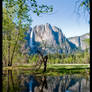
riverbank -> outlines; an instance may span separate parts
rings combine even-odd
[[[3,71],[6,70],[21,70],[26,73],[28,72],[34,74],[41,75],[45,74],[43,75],[56,75],[69,74],[73,74],[88,73],[89,75],[90,69],[90,64],[48,64],[47,66],[47,70],[44,74],[43,71],[43,64],[42,66],[39,70],[35,71],[35,67],[32,66],[34,65],[24,64],[26,65],[21,65],[9,67],[3,67]]]
[[[76,68],[74,69],[85,68],[90,68],[90,64],[47,64],[47,68],[57,68],[55,67],[59,68],[63,69],[61,68],[69,69]],[[31,69],[35,68],[34,65],[30,64],[22,64],[20,65],[7,67],[3,67],[3,70],[10,69],[17,69],[15,68],[22,69]],[[43,68],[43,65],[40,67]]]

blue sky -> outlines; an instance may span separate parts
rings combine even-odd
[[[66,37],[70,37],[82,35],[82,34],[90,32],[90,28],[88,23],[88,19],[87,21],[86,17],[82,16],[84,15],[82,13],[79,17],[76,11],[75,13],[75,0],[39,0],[40,5],[42,3],[49,5],[53,5],[54,10],[53,13],[49,14],[42,14],[39,16],[38,16],[35,14],[30,15],[32,16],[33,21],[31,26],[34,27],[36,25],[44,24],[49,23],[53,26],[56,26],[60,28]]]

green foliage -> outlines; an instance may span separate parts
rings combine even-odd
[[[90,15],[90,0],[80,0],[80,5],[84,10],[85,8],[85,12],[86,10]]]
[[[90,44],[90,39],[89,38],[87,39],[83,40],[88,44]]]
[[[39,60],[39,56],[36,54],[34,55],[30,55],[28,59],[29,59],[29,63],[33,64],[37,64],[35,63]]]
[[[3,55],[2,53],[3,57],[3,60],[4,58],[6,62],[8,59],[8,53],[9,55],[8,51],[9,53],[8,48],[10,44],[10,52],[13,47],[15,43],[15,41],[17,37],[18,36],[14,34],[17,34],[14,32],[16,32],[15,25],[16,24],[13,24],[11,19],[9,17],[7,12],[5,8],[3,8],[3,35],[2,33],[3,37],[3,47],[2,45],[3,49]],[[15,36],[16,37],[12,36],[15,35]],[[11,55],[10,54],[10,56],[11,56]]]
[[[43,5],[45,4],[39,5],[36,0],[3,0],[3,8],[4,6],[7,10],[9,16],[12,20],[12,21],[18,25],[21,23],[23,28],[26,28],[24,27],[29,28],[29,26],[30,26],[32,21],[31,16],[30,12],[31,14],[31,10],[32,12],[37,14],[38,16],[43,13],[48,13],[53,11],[53,7],[51,6]]]
[[[24,40],[25,34],[23,34],[27,31],[25,30],[28,30],[30,25],[31,25],[32,20],[30,12],[32,11],[32,12],[37,14],[38,16],[42,13],[48,13],[53,11],[53,10],[52,6],[43,5],[42,3],[42,5],[38,5],[37,1],[35,0],[3,0],[3,65],[7,65],[6,66],[10,63],[11,66],[13,61],[13,63],[16,62],[21,62],[23,60],[27,63],[29,62],[28,58],[30,57],[27,55],[29,48],[25,48],[26,42],[26,40]],[[34,59],[32,60],[35,60],[35,56]]]
[[[75,0],[75,4],[78,16],[79,15],[84,15],[82,16],[86,19],[88,19],[88,23],[90,23],[90,0]],[[86,15],[86,16],[85,17],[85,15]]]
[[[85,7],[90,9],[90,0],[82,0],[80,6],[81,4],[81,7],[85,6]]]
[[[90,56],[88,52],[86,51],[82,52],[78,52],[74,54],[70,54],[66,55],[64,53],[60,54],[58,52],[58,56],[55,55],[57,54],[49,54],[48,63],[53,64],[51,63],[55,64],[53,63],[58,64],[56,63],[61,64],[80,64],[89,63],[90,61]]]

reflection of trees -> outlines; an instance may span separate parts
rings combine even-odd
[[[19,92],[20,91],[19,88],[19,84],[20,80],[17,79],[17,75],[13,72],[15,71],[9,70],[6,72],[7,76],[5,75],[3,83],[3,92]]]
[[[70,77],[68,76],[64,76],[60,82],[59,86],[60,84],[59,88],[59,92],[60,92],[61,89],[61,92],[65,92],[69,85],[70,81]]]
[[[8,73],[4,81],[4,87],[3,85],[4,89],[3,92],[31,92],[29,91],[34,92],[66,92],[67,90],[70,91],[76,92],[74,91],[83,92],[89,92],[89,91],[90,82],[89,77],[87,81],[86,79],[81,77],[82,78],[78,77],[69,75],[63,76],[59,77],[61,76],[56,77],[52,76],[53,77],[49,76],[34,76],[22,74],[20,72],[20,75],[14,73],[13,71],[9,70],[8,69]],[[31,84],[32,86],[29,85]]]
[[[44,76],[39,78],[35,77],[35,78],[39,84],[40,85],[36,86],[35,85],[34,92],[44,92],[44,90],[47,91],[45,90],[49,87],[47,87],[47,83],[46,76]]]
[[[59,77],[53,77],[49,76],[51,77],[48,76],[48,77],[44,79],[44,77],[40,77],[45,81],[43,81],[40,79],[35,78],[39,83],[40,85],[35,87],[35,91],[34,92],[65,92],[68,87],[71,80],[70,81],[70,76],[65,76],[61,78]],[[47,86],[47,87],[46,88],[46,86]],[[38,91],[38,90],[39,90],[40,91]]]
[[[47,89],[47,85],[46,76],[43,76],[42,78],[42,82],[41,86],[42,84],[41,92],[43,92],[43,90],[44,86],[46,90]]]
[[[18,72],[15,70],[16,71],[8,70],[8,72],[7,72],[7,76],[5,76],[5,78],[4,78],[5,80],[3,81],[3,92],[29,92],[27,91],[27,85],[26,85],[29,80],[28,80],[28,76],[27,77],[21,74],[19,77]],[[20,77],[20,76],[22,76]],[[7,79],[6,79],[7,78]],[[27,81],[28,80],[28,81]],[[6,89],[5,89],[6,88]]]
[[[81,92],[81,78],[79,81],[79,92]]]
[[[8,70],[8,85],[7,92],[11,92],[10,91],[16,92],[14,85],[13,76],[12,75],[12,71],[10,70]],[[13,87],[11,87],[12,84]],[[10,89],[13,88],[12,90]]]

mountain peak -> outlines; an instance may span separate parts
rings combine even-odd
[[[63,33],[60,28],[59,28],[55,26],[51,26],[51,24],[47,23],[46,24],[42,25],[44,24],[38,25],[36,25],[36,26],[32,28],[32,30],[30,34],[31,35],[30,42],[31,42],[30,45],[32,42],[32,46],[31,44],[30,47],[34,47],[38,48],[40,46],[41,47],[42,46],[43,48],[44,44],[46,48],[46,52],[56,53],[57,51],[57,47],[58,49],[58,50],[61,54],[61,52],[69,53],[73,51],[75,48],[76,50],[76,46],[75,46],[71,43],[69,42],[67,38],[63,35]],[[35,33],[34,34],[34,35],[31,34]],[[33,46],[34,45],[36,46]]]

